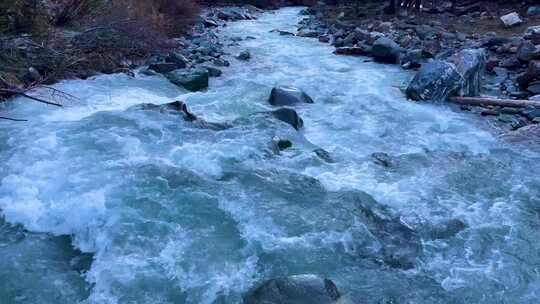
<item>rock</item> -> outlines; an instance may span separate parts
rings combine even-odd
[[[386,153],[382,152],[377,152],[372,154],[371,155],[371,156],[374,160],[375,163],[381,166],[386,167],[390,167],[392,163],[391,161],[391,157]]]
[[[415,69],[420,67],[423,59],[423,50],[419,49],[415,49],[413,50],[407,50],[407,52],[401,57],[400,61],[402,65],[403,68],[408,69]]]
[[[525,33],[524,38],[530,40],[536,45],[536,44],[540,44],[540,25],[536,25],[538,26],[534,26],[528,27]]]
[[[340,47],[335,49],[334,54],[339,55],[344,55],[361,56],[365,56],[370,54],[372,52],[370,52],[363,47]]]
[[[400,49],[399,45],[390,39],[385,37],[381,37],[374,42],[372,48],[372,55],[376,61],[384,63],[398,63],[400,55]]]
[[[535,81],[537,82],[530,83],[527,88],[527,91],[534,95],[540,94],[540,81]]]
[[[522,113],[523,116],[532,121],[533,120],[536,118],[540,117],[540,109],[527,109],[529,110],[524,110]]]
[[[318,37],[319,42],[325,43],[329,43],[330,41],[330,37],[327,35],[323,35]]]
[[[527,11],[527,15],[530,16],[540,16],[540,6],[530,6]]]
[[[331,280],[311,274],[306,274],[302,275],[296,275],[268,280],[248,293],[244,298],[244,304],[332,304],[340,298],[340,294],[336,286]]]
[[[27,69],[22,78],[22,80],[29,84],[32,83],[40,81],[42,77],[38,70],[36,68],[32,67],[31,67]]]
[[[206,27],[218,27],[218,25],[217,21],[214,20],[209,18],[203,18],[203,23],[205,26]]]
[[[251,55],[249,51],[245,50],[246,51],[243,51],[237,56],[236,57],[238,60],[247,61],[251,59]]]
[[[408,98],[419,101],[421,100],[444,101],[453,93],[460,89],[463,80],[461,76],[454,65],[450,63],[438,60],[434,60],[423,65],[410,83],[406,90],[406,94]]]
[[[499,112],[495,110],[487,109],[488,110],[483,110],[480,114],[483,116],[498,116],[500,113]]]
[[[291,141],[287,139],[283,139],[278,137],[274,137],[272,141],[274,145],[277,149],[278,151],[282,151],[292,147],[293,145]]]
[[[504,25],[508,27],[516,26],[522,23],[523,22],[517,12],[512,12],[512,13],[505,15],[501,17],[500,18]]]
[[[297,88],[289,86],[280,86],[272,89],[269,99],[269,103],[274,106],[291,106],[300,103],[314,103],[313,99],[304,92]]]
[[[217,59],[213,59],[212,61],[214,65],[222,67],[226,67],[230,66],[230,62],[224,59],[216,58]]]
[[[504,114],[513,115],[520,114],[521,112],[521,110],[517,108],[505,107],[501,109],[500,108],[500,113]]]
[[[467,228],[467,225],[463,221],[456,219],[451,219],[435,226],[431,228],[430,235],[430,239],[447,239],[453,237],[459,233]]]
[[[167,62],[163,62],[161,63],[156,63],[150,64],[148,68],[155,71],[156,72],[161,74],[165,74],[173,71],[179,69],[178,65],[175,63]]]
[[[511,56],[504,59],[500,62],[500,66],[504,68],[511,69],[515,69],[520,68],[522,64],[521,63],[517,58],[516,56]]]
[[[291,32],[281,30],[277,29],[272,30],[269,32],[273,32],[278,33],[282,36],[295,36],[295,34]]]
[[[355,214],[364,227],[368,229],[370,234],[377,239],[377,248],[375,253],[371,252],[365,252],[367,256],[375,254],[375,259],[392,268],[406,269],[410,269],[414,267],[418,258],[422,255],[423,251],[422,241],[417,232],[400,217],[395,215],[383,205],[375,201],[372,197],[365,193],[357,192],[347,192],[338,195],[337,199],[344,203],[351,203],[354,207],[351,211]]]
[[[321,148],[318,148],[312,151],[319,157],[319,158],[328,163],[333,163],[335,162],[331,156],[329,152]]]
[[[509,124],[514,131],[526,126],[527,124],[527,122],[522,119],[516,118]],[[534,122],[534,119],[533,120]]]
[[[507,44],[511,42],[511,39],[507,38],[508,37],[497,36],[493,36],[487,38],[482,41],[482,46],[485,47],[489,48],[497,46],[501,46]]]
[[[529,100],[538,101],[540,101],[540,94],[538,95],[536,95],[529,98]]]
[[[468,96],[470,97],[479,96],[481,87],[481,81],[486,59],[486,52],[482,49],[465,49],[454,55],[450,58],[450,62],[454,63],[463,80],[459,94],[461,96]]]
[[[530,85],[529,84],[537,80],[540,80],[540,61],[534,61],[534,60],[529,63],[527,70],[517,78],[517,82],[522,88],[526,88]]]
[[[207,69],[199,68],[194,69],[180,69],[166,74],[167,79],[171,82],[176,85],[181,86],[190,91],[199,91],[204,89],[208,87],[209,81],[209,73]]]
[[[422,47],[423,55],[427,58],[433,58],[437,56],[441,51],[442,47],[439,41],[437,40],[427,40],[422,43]]]
[[[521,43],[521,44],[518,49],[516,55],[517,59],[521,61],[522,62],[527,62],[531,61],[534,57],[536,49],[535,45],[530,41],[526,40]]]
[[[222,71],[221,70],[217,68],[212,66],[205,65],[200,67],[203,68],[207,70],[209,75],[209,77],[220,77],[222,75]]]
[[[186,57],[179,53],[175,52],[174,52],[169,53],[169,54],[165,60],[168,62],[176,64],[177,68],[177,69],[186,68],[189,62],[189,61]]]
[[[296,36],[310,38],[316,38],[321,34],[317,31],[311,30],[304,29],[306,30],[301,30],[297,32]]]
[[[292,126],[297,130],[301,129],[303,126],[303,121],[301,118],[294,109],[288,108],[280,108],[280,109],[270,112],[275,118],[284,122],[287,123]]]

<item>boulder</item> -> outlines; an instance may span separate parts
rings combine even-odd
[[[538,26],[534,26],[528,27],[525,33],[524,38],[530,40],[535,44],[540,44],[540,25],[536,25]]]
[[[420,67],[422,63],[423,57],[423,50],[419,49],[412,49],[414,50],[409,50],[404,54],[402,56],[400,60],[401,63],[403,68],[408,69],[415,69]]]
[[[516,26],[522,23],[523,22],[518,13],[517,12],[514,12],[510,13],[501,17],[500,18],[503,23],[506,27],[511,27]]]
[[[518,84],[523,88],[527,88],[528,87],[530,83],[540,80],[540,61],[536,61],[534,60],[529,63],[529,64],[525,73],[521,74],[517,79]]]
[[[272,89],[269,99],[269,103],[274,106],[291,106],[300,103],[314,103],[313,99],[300,89],[294,87],[288,86],[280,86]]]
[[[209,74],[209,77],[220,77],[222,75],[222,71],[219,69],[215,67],[206,65],[204,65],[200,67],[203,68],[207,70]]]
[[[376,61],[384,63],[398,63],[400,55],[400,49],[399,45],[390,39],[385,37],[381,37],[374,42],[372,48],[372,55]]]
[[[161,63],[156,63],[150,64],[148,68],[158,73],[165,74],[171,72],[180,68],[176,63],[168,62],[159,62]]]
[[[444,101],[453,93],[454,93],[460,89],[463,79],[454,64],[438,60],[433,60],[423,65],[410,83],[406,90],[406,94],[408,98],[419,101],[421,100]]]
[[[245,50],[246,51],[243,51],[237,56],[236,57],[238,60],[247,61],[251,59],[251,55],[249,51]]]
[[[171,82],[176,85],[181,86],[190,91],[199,91],[204,89],[208,87],[209,81],[209,73],[207,69],[201,68],[197,68],[193,69],[182,69],[176,70],[166,74],[167,79]]]
[[[302,275],[296,275],[268,280],[248,293],[244,298],[244,304],[330,304],[334,303],[340,298],[340,294],[336,286],[331,280],[311,274],[304,274]]]
[[[536,49],[535,45],[530,41],[526,40],[521,43],[521,44],[518,49],[516,55],[518,59],[522,62],[528,62],[532,60],[533,59],[535,55]]]
[[[176,64],[177,68],[177,69],[186,68],[189,62],[189,61],[186,57],[179,53],[175,52],[171,52],[166,58],[166,62],[172,63]]]
[[[294,109],[288,108],[280,108],[280,109],[270,112],[274,118],[275,118],[289,124],[297,130],[301,129],[303,126],[303,121],[301,118]]]
[[[459,95],[472,97],[479,96],[481,85],[482,74],[484,70],[486,59],[487,58],[486,53],[483,49],[465,49],[452,56],[450,60],[456,67],[457,70],[463,79],[460,90]]]

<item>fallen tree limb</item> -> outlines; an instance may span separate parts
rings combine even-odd
[[[13,118],[5,117],[0,116],[0,120],[6,120],[20,122],[29,121],[25,119],[17,119]]]
[[[477,105],[479,106],[484,105],[499,106],[503,107],[530,108],[540,108],[540,102],[529,100],[523,100],[501,99],[492,98],[476,97],[458,97],[454,96],[449,98],[448,100],[453,103],[459,104],[472,105]]]
[[[5,92],[12,95],[13,96],[22,96],[35,101],[42,103],[59,107],[63,107],[61,104],[49,101],[46,100],[38,97],[31,96],[23,92],[15,90],[5,89],[0,89],[0,91]]]

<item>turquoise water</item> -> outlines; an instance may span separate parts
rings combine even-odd
[[[540,156],[535,147],[509,143],[492,132],[479,117],[442,105],[417,104],[406,101],[398,88],[412,76],[397,67],[364,62],[365,58],[332,56],[332,48],[313,39],[281,36],[270,29],[294,30],[300,18],[296,7],[262,15],[258,20],[231,23],[219,33],[224,37],[257,37],[228,48],[232,56],[247,48],[254,58],[248,62],[234,62],[221,78],[212,79],[208,92],[188,93],[170,84],[162,77],[111,75],[59,83],[56,87],[77,97],[60,110],[19,99],[5,107],[6,116],[31,119],[27,123],[0,122],[0,213],[0,303],[240,303],[242,294],[263,280],[284,275],[313,273],[333,279],[340,290],[356,303],[539,303],[540,290]],[[274,85],[292,85],[304,89],[316,103],[296,107],[306,126],[299,132],[282,122],[252,114],[273,109],[266,101]],[[164,103],[183,99],[194,113],[209,121],[233,123],[234,127],[219,132],[200,128],[172,114],[138,110],[131,107],[141,103]],[[277,153],[272,142],[275,137],[291,139],[293,148]],[[384,152],[391,156],[391,165],[387,168],[374,163],[371,153]],[[329,152],[335,162],[329,164],[312,152],[317,146]]]

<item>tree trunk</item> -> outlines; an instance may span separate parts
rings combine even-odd
[[[450,97],[449,101],[454,103],[461,104],[480,106],[485,105],[508,107],[525,108],[529,107],[534,108],[540,108],[540,102],[529,100],[523,100],[501,99],[490,98],[476,97]]]

